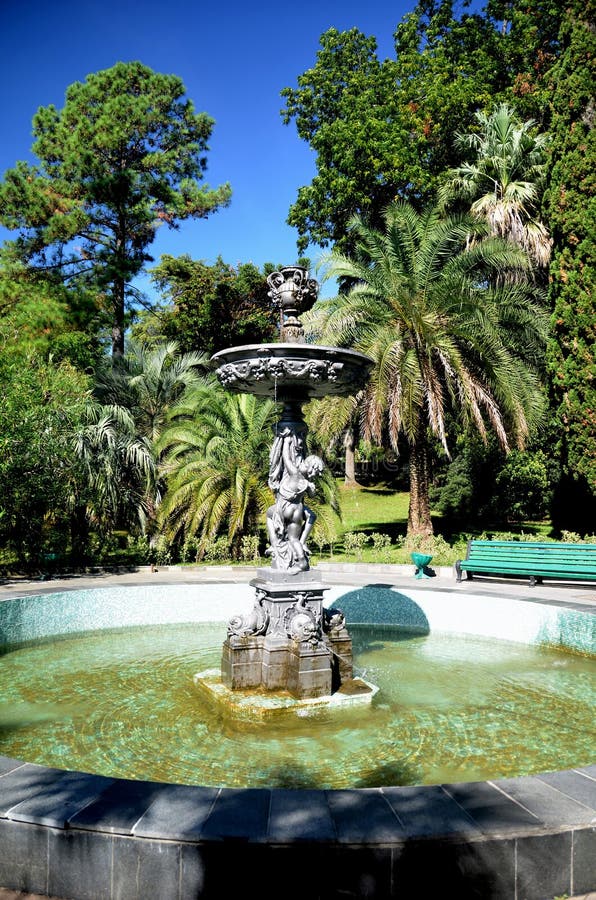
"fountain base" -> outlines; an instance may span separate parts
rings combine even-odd
[[[300,699],[292,696],[287,691],[233,690],[224,684],[219,669],[209,669],[194,675],[193,681],[201,697],[227,721],[234,727],[239,728],[283,720],[293,717],[303,717],[314,716],[325,710],[346,709],[370,705],[378,690],[377,686],[369,683],[358,677],[346,680],[335,693],[326,696],[304,698]]]
[[[255,605],[250,615],[232,620],[222,652],[221,676],[223,684],[230,690],[262,688],[269,691],[285,690],[296,699],[327,697],[336,693],[343,683],[352,679],[352,643],[341,612],[323,608],[323,593],[326,589],[314,571],[310,570],[297,576],[281,571],[262,569],[251,583],[256,589]]]

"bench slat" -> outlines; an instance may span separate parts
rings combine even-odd
[[[504,558],[517,559],[536,559],[540,560],[545,559],[553,560],[563,563],[567,562],[572,563],[579,561],[587,561],[596,565],[596,555],[589,556],[578,554],[575,555],[571,554],[567,555],[554,553],[550,554],[545,552],[529,553],[510,553],[507,551],[488,551],[486,552],[473,552],[466,558],[479,560]]]
[[[518,569],[543,569],[550,572],[570,571],[571,572],[594,572],[596,575],[596,565],[593,563],[577,563],[571,566],[559,565],[551,563],[546,560],[484,560],[462,559],[461,564],[462,569],[474,569],[481,568],[486,569],[493,565],[503,569],[509,566],[514,566]]]

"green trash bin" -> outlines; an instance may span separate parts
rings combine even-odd
[[[419,578],[427,578],[432,576],[426,570],[432,560],[433,556],[416,552],[411,554],[412,561],[416,567],[414,577]]]

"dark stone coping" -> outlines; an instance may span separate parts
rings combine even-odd
[[[0,757],[0,885],[74,899],[223,897],[253,886],[260,897],[432,897],[434,890],[461,897],[549,900],[560,894],[586,892],[594,888],[596,851],[596,766],[504,781],[346,790],[223,789],[125,780],[60,770]],[[290,884],[279,894],[281,877]]]
[[[42,766],[0,756],[0,886],[78,900],[105,900],[217,898],[255,893],[261,898],[316,900],[331,898],[432,898],[454,894],[458,899],[551,900],[558,895],[586,893],[596,888],[596,766],[499,781],[344,790],[232,789],[125,780]]]

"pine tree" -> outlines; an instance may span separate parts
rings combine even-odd
[[[146,252],[162,222],[174,228],[181,219],[205,216],[230,200],[229,185],[213,190],[199,183],[206,166],[204,155],[214,122],[205,113],[195,113],[191,101],[183,99],[185,88],[177,76],[157,74],[139,62],[122,63],[88,76],[86,81],[70,84],[62,111],[52,105],[38,109],[33,121],[34,142],[32,151],[40,161],[37,166],[21,161],[6,173],[0,188],[0,223],[21,235],[8,247],[11,254],[32,265],[59,273],[62,279],[92,283],[107,306],[111,320],[113,353],[120,356],[124,351],[125,304],[131,281],[151,258]]]

